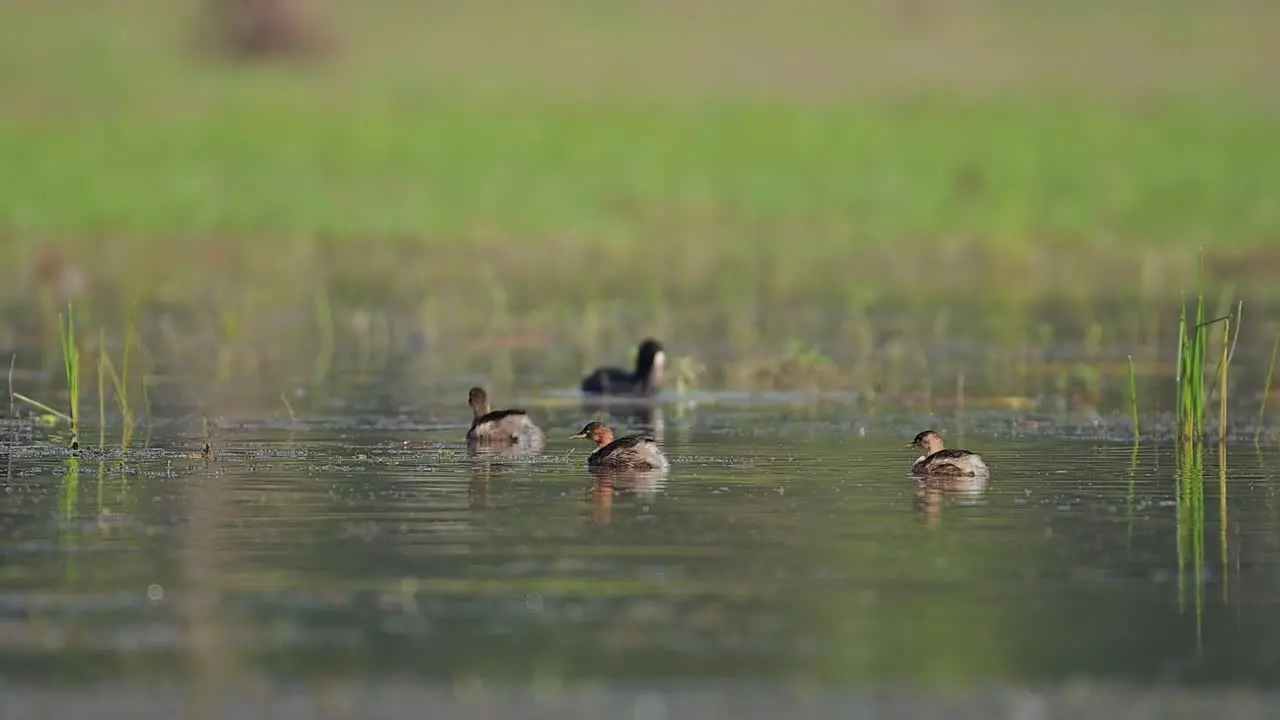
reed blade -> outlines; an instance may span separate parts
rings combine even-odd
[[[1269,363],[1265,384],[1260,406],[1257,424],[1255,428],[1254,441],[1256,445],[1259,441],[1265,419],[1265,411],[1268,397],[1271,393],[1274,374],[1277,358],[1277,354],[1280,353],[1280,333],[1277,333]]]

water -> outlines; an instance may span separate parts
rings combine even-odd
[[[1173,448],[1149,442],[1137,449],[1107,433],[1071,439],[994,413],[930,415],[912,407],[871,416],[835,401],[810,406],[704,397],[699,405],[662,405],[659,416],[614,418],[621,430],[656,426],[674,466],[666,477],[602,489],[585,467],[588,445],[567,439],[589,415],[563,398],[531,398],[550,440],[545,453],[525,458],[473,458],[461,443],[467,413],[452,387],[410,413],[372,406],[350,416],[277,423],[225,420],[215,429],[213,457],[200,458],[201,432],[190,420],[158,426],[149,448],[125,466],[87,456],[77,463],[26,442],[14,447],[1,500],[0,661],[10,712],[88,717],[97,712],[169,717],[176,707],[208,717],[397,716],[425,706],[452,716],[774,717],[779,706],[823,716],[865,713],[1039,717],[1076,708],[1087,715],[1127,708],[1145,717],[1198,706],[1249,717],[1275,705],[1257,692],[1277,687],[1280,512],[1273,489],[1280,454],[1245,443],[1228,445],[1223,474],[1216,449],[1206,455],[1203,518],[1179,511]],[[993,469],[987,487],[923,488],[906,474],[916,454],[902,445],[926,425],[939,428],[951,445],[981,451]],[[1228,685],[1254,689],[1228,696],[1208,694]]]

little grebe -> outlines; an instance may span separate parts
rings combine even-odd
[[[665,359],[665,352],[661,344],[653,339],[646,339],[639,346],[634,373],[615,367],[603,367],[595,370],[583,379],[580,390],[585,393],[601,395],[624,395],[643,396],[657,393],[662,382]]]
[[[542,430],[531,420],[526,412],[519,409],[491,410],[488,396],[485,390],[479,387],[473,387],[469,392],[469,403],[473,410],[473,420],[465,438],[471,443],[493,443],[531,445],[541,445],[545,439]]]
[[[589,422],[579,433],[570,438],[586,438],[592,440],[598,448],[588,457],[588,466],[592,468],[618,468],[666,470],[669,466],[668,461],[654,438],[639,434],[625,436],[615,439],[612,430],[600,422]]]
[[[912,470],[912,475],[931,475],[974,476],[988,474],[988,468],[980,455],[966,450],[956,449],[945,449],[942,437],[934,430],[927,430],[918,434],[906,447],[920,448],[925,453],[915,461]]]

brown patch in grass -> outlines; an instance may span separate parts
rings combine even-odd
[[[238,59],[253,60],[282,57],[297,58],[315,57],[331,47],[331,42],[305,0],[207,0],[208,19],[210,36],[217,49],[227,55]]]

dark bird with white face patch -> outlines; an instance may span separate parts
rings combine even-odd
[[[616,367],[602,367],[595,370],[583,379],[581,386],[582,392],[595,395],[630,396],[647,396],[655,394],[659,391],[663,379],[666,356],[663,346],[657,341],[651,338],[644,341],[639,345],[634,372]]]

